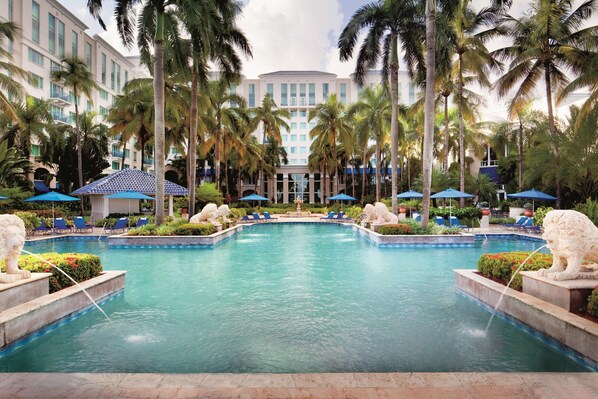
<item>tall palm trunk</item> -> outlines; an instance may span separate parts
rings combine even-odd
[[[555,180],[556,196],[557,197],[556,204],[556,208],[560,210],[561,202],[561,192],[560,169],[560,157],[558,145],[556,126],[554,121],[552,97],[550,74],[550,65],[546,65],[544,69],[545,71],[545,82],[548,111],[550,133],[552,138],[551,142],[556,170]]]
[[[457,88],[458,92],[458,109],[459,131],[459,151],[460,173],[460,191],[465,192],[465,157],[464,134],[463,107],[463,95],[464,83],[463,78],[462,53],[459,53],[458,58],[458,84]],[[460,198],[460,207],[463,208],[465,204],[465,198]]]
[[[519,166],[518,186],[520,191],[523,190],[523,177],[524,167],[523,150],[524,152],[523,145],[523,126],[520,115],[519,118],[519,122],[520,126],[519,127],[518,148],[519,152],[518,156]]]
[[[391,195],[392,213],[397,214],[397,197],[398,191],[397,166],[398,136],[398,71],[399,67],[397,43],[397,37],[395,32],[392,37],[392,62],[390,66],[392,108],[391,115],[391,183]]]
[[[163,59],[164,23],[164,13],[157,10],[156,22],[154,73],[155,114],[155,134],[154,132],[155,148],[154,152],[155,158],[156,192],[155,201],[155,223],[160,226],[164,221],[165,176],[164,172],[165,166],[165,137],[164,114],[164,82]]]
[[[195,191],[196,181],[197,149],[196,151],[198,122],[197,113],[197,92],[198,84],[197,61],[195,56],[193,62],[193,70],[191,86],[190,124],[188,143],[188,155],[187,159],[188,163],[187,176],[189,195],[188,212],[192,217],[195,213]]]
[[[422,226],[427,228],[429,217],[432,169],[432,156],[434,125],[434,89],[436,61],[435,58],[436,45],[435,40],[435,18],[436,4],[435,0],[426,0],[426,80],[424,114],[424,134],[422,158],[423,158],[423,189],[422,212]]]
[[[449,140],[450,138],[449,133],[449,129],[448,106],[448,96],[444,96],[444,151],[445,149],[444,169],[445,173],[448,173],[449,165]]]
[[[238,198],[241,198],[242,196],[242,178],[241,169],[239,166],[238,173]]]
[[[381,158],[380,149],[381,145],[379,139],[377,139],[376,144],[376,175],[375,173],[376,179],[376,202],[380,202],[381,188]]]
[[[141,171],[144,171],[145,159],[145,144],[143,139],[144,135],[142,133],[139,138],[140,146],[141,166],[140,164]]]
[[[121,170],[124,169],[125,160],[126,148],[126,142],[127,141],[123,142],[123,151],[121,159]]]

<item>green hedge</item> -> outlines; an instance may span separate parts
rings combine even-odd
[[[413,231],[409,225],[405,224],[387,224],[389,225],[384,225],[379,228],[377,232],[382,235],[412,235]]]
[[[598,318],[598,288],[593,290],[591,294],[588,298],[587,313],[594,317]]]
[[[448,219],[449,215],[455,216],[460,219],[480,219],[482,215],[481,213],[482,211],[480,208],[474,207],[457,208],[455,207],[452,208],[452,213],[449,208],[438,208],[430,207],[430,217],[439,216]]]
[[[509,218],[511,217],[505,218],[492,218],[491,216],[489,223],[492,224],[513,224],[517,221],[513,218]]]
[[[203,223],[205,224],[183,224],[178,226],[174,231],[175,235],[199,235],[201,236],[210,235],[216,232],[216,227],[211,224]]]
[[[483,254],[478,261],[478,271],[483,275],[490,278],[496,279],[506,284],[511,279],[512,275],[526,258],[529,256],[530,252],[504,252],[506,253],[488,254]],[[542,268],[549,268],[552,264],[552,255],[548,254],[536,253],[530,258],[522,268],[521,271],[536,271]],[[520,291],[522,287],[522,279],[520,274],[517,274],[510,287]]]
[[[102,271],[101,259],[98,256],[89,254],[67,253],[63,254],[53,253],[45,253],[37,255],[62,269],[76,281],[81,282],[99,276]],[[75,284],[54,267],[34,256],[30,255],[20,255],[18,264],[21,269],[39,273],[39,272],[52,273],[49,281],[50,293],[55,292]],[[1,262],[3,272],[5,268],[4,261]]]

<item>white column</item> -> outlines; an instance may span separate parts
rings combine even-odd
[[[104,198],[103,201],[103,207],[102,212],[103,218],[106,218],[109,214],[109,201],[111,201],[107,198]]]
[[[168,216],[174,216],[173,205],[173,195],[169,195],[168,198]]]

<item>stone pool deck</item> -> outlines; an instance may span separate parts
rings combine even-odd
[[[357,398],[372,399],[391,398],[496,399],[513,398],[528,399],[543,398],[558,399],[563,398],[588,399],[598,397],[598,373],[446,373],[333,373],[311,374],[135,374],[113,373],[92,374],[84,373],[20,373],[0,374],[0,398],[181,398]]]

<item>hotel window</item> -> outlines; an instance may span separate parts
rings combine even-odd
[[[133,161],[137,161],[137,151],[134,151],[133,154]]]
[[[295,84],[290,84],[290,105],[295,106],[297,105],[297,99],[296,101],[297,93],[297,85]]]
[[[112,169],[115,170],[119,170],[120,168],[120,163],[118,162],[112,162]]]
[[[307,117],[307,111],[305,110],[301,110],[300,113],[300,117],[304,118]]]
[[[297,128],[297,123],[295,122],[291,122],[291,130],[296,130]]]
[[[300,160],[301,162],[299,163],[303,164],[307,164],[307,159],[304,158]]]
[[[32,1],[32,41],[38,44],[39,44],[40,40],[40,8],[39,4],[34,1]]]
[[[415,86],[413,83],[409,83],[409,105],[414,103],[415,101]]]
[[[55,16],[49,13],[48,16],[48,49],[50,53],[55,54],[56,48],[56,20]]]
[[[297,141],[297,136],[296,134],[292,134],[291,137],[291,141]]]
[[[323,83],[322,87],[323,93],[323,99],[326,100],[328,99],[329,93],[329,84],[327,83]]]
[[[297,151],[297,147],[291,147],[291,154],[295,154]]]
[[[300,125],[300,129],[304,130],[307,129],[307,123],[305,122],[301,122]]]
[[[117,82],[117,90],[119,94],[121,91],[121,67],[118,63],[117,65],[117,76],[116,74]]]
[[[282,138],[283,142],[288,141],[289,137],[289,136],[285,134],[286,135],[282,135]]]
[[[307,152],[307,148],[303,146],[304,147],[300,147],[300,153],[302,154],[306,154]]]
[[[111,61],[111,89],[114,90],[115,90],[115,81],[116,63],[113,61]]]
[[[309,105],[315,105],[315,83],[310,83],[309,86]]]
[[[125,149],[124,154],[125,158],[130,158],[130,151],[129,149]]]
[[[288,104],[288,100],[287,98],[288,94],[287,89],[288,91],[288,84],[284,83],[282,83],[281,86],[281,100],[280,105],[283,106],[287,106]]]
[[[86,51],[86,58],[88,71],[90,71],[91,73],[92,67],[92,47],[90,43],[86,43],[85,45]]]
[[[40,146],[35,144],[32,144],[31,147],[31,151],[30,155],[34,156],[38,156],[41,155]]]
[[[273,96],[273,84],[267,84],[267,93],[271,98],[275,98]]]
[[[291,116],[292,118],[296,118],[298,115],[298,111],[296,110],[291,110]]]
[[[78,57],[78,34],[74,31],[72,31],[72,49],[71,53],[73,57]]]
[[[28,48],[28,60],[33,63],[35,64],[43,67],[44,61],[44,56],[40,53],[36,51],[31,48]]]
[[[305,85],[304,83],[299,85],[299,95],[301,98],[305,98],[306,96],[306,83]],[[302,105],[304,105],[303,103]]]
[[[107,91],[106,91],[102,89],[100,89],[100,98],[107,101],[108,99],[108,95]]]
[[[108,112],[107,108],[106,108],[102,106],[100,106],[100,114],[104,116],[108,114]]]
[[[13,0],[8,0],[8,19],[9,21],[13,21]]]
[[[347,102],[346,101],[346,83],[341,83],[340,86],[340,101],[343,103]]]
[[[35,74],[31,73],[31,75],[32,79],[35,84],[35,88],[36,87],[39,89],[43,89],[43,78]]]
[[[305,134],[301,134],[300,137],[300,141],[307,141],[307,135]]]
[[[60,58],[64,58],[65,54],[65,24],[59,20],[58,21],[58,55]]]
[[[91,101],[87,100],[87,112],[91,112],[92,110],[92,106]]]
[[[255,84],[249,84],[249,94],[248,92],[249,107],[255,107]]]
[[[102,84],[106,84],[106,66],[107,61],[106,58],[106,54],[102,53],[101,55],[102,61],[102,65],[101,78]]]

